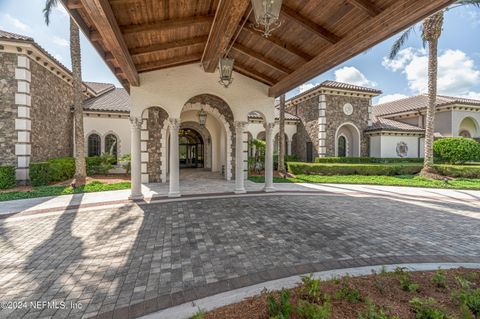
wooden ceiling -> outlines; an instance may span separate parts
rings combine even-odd
[[[453,2],[455,0],[284,0],[281,15],[282,25],[267,39],[252,27],[254,17],[249,0],[61,0],[73,17],[121,82],[127,88],[139,85],[139,73],[192,63],[201,63],[206,72],[215,72],[220,55],[230,46],[229,56],[235,59],[234,70],[270,86],[270,96],[278,96],[347,60]]]

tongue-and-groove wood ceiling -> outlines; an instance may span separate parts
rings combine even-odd
[[[125,87],[139,86],[139,73],[192,63],[201,63],[206,72],[215,72],[220,55],[231,46],[229,56],[235,58],[235,71],[270,85],[270,96],[278,96],[358,54],[427,16],[453,2],[453,0],[284,0],[281,15],[282,25],[267,39],[252,28],[254,17],[249,0],[62,0],[75,20]]]

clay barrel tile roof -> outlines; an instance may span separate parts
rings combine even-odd
[[[424,132],[424,129],[421,128],[416,126],[401,122],[389,119],[381,118],[374,118],[374,120],[372,124],[367,130],[368,131],[389,131],[412,132]]]

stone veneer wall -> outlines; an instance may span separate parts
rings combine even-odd
[[[325,94],[326,110],[326,141],[325,145],[326,149],[326,156],[335,156],[335,134],[338,128],[344,123],[349,122],[354,124],[359,129],[361,141],[360,150],[360,156],[369,156],[369,140],[364,133],[368,127],[370,118],[370,107],[371,99],[367,97],[363,97],[347,95]],[[350,115],[346,115],[343,111],[343,107],[346,103],[350,103],[353,107],[353,113]]]
[[[72,156],[73,152],[73,128],[72,123],[73,117],[70,111],[73,101],[73,89],[71,85],[55,75],[44,67],[32,61],[31,64],[31,89],[30,91],[32,103],[31,110],[31,160],[36,162],[58,157]]]
[[[17,160],[15,152],[15,144],[17,141],[17,135],[15,129],[15,120],[17,112],[15,104],[15,95],[17,88],[17,82],[15,78],[15,70],[17,66],[17,55],[10,53],[0,53],[0,133],[0,165],[17,165]]]
[[[145,144],[142,150],[146,147],[146,152],[143,152],[142,165],[142,174],[146,175],[143,182],[155,183],[166,182],[166,172],[162,172],[162,162],[166,160],[166,154],[162,154],[166,151],[166,144],[166,132],[164,128],[165,120],[168,119],[168,115],[166,111],[158,107],[151,107],[145,111],[144,125],[147,130],[142,130],[142,143]],[[148,181],[146,181],[146,176],[148,176]],[[164,139],[162,144],[162,138]]]
[[[303,161],[307,161],[307,142],[311,142],[313,147],[313,158],[318,156],[319,141],[318,137],[319,133],[319,128],[318,124],[319,118],[319,99],[317,95],[307,100],[301,102],[295,105],[286,105],[285,111],[299,117],[301,121],[297,125],[297,131],[292,142],[292,155],[296,155],[299,160]]]
[[[204,94],[193,97],[186,102],[192,104],[199,103],[208,105],[218,110],[220,114],[222,114],[227,122],[230,128],[231,136],[231,149],[230,153],[231,157],[231,175],[234,179],[235,173],[235,133],[234,118],[233,113],[227,103],[220,98],[213,95],[208,94]]]

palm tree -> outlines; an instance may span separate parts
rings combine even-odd
[[[72,69],[73,99],[74,97],[74,130],[75,134],[74,138],[75,150],[75,180],[74,185],[77,187],[85,184],[86,178],[85,148],[83,122],[83,100],[81,68],[81,56],[79,32],[79,28],[72,18],[70,16],[70,49]],[[49,25],[50,21],[50,16],[54,7],[58,6],[58,0],[46,0],[45,7],[43,11],[46,24]]]
[[[420,175],[428,175],[433,172],[433,148],[434,132],[435,110],[437,91],[438,57],[438,41],[442,32],[444,20],[444,13],[448,10],[461,6],[468,5],[473,5],[480,8],[480,0],[460,0],[455,2],[452,6],[446,8],[426,18],[419,26],[421,33],[424,46],[428,43],[429,54],[428,61],[428,102],[426,119],[425,124],[424,166]],[[394,59],[405,44],[416,26],[412,26],[405,31],[394,43],[392,46],[389,58]]]

